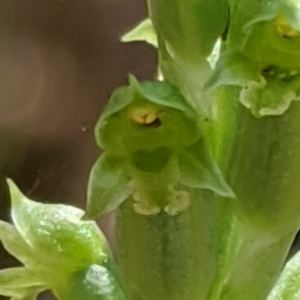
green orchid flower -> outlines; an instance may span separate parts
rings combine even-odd
[[[114,209],[126,200],[132,201],[136,213],[144,215],[155,215],[163,210],[172,215],[182,212],[190,205],[191,198],[189,189],[207,189],[225,197],[234,197],[233,193],[226,183],[211,155],[206,145],[199,123],[197,115],[175,88],[166,82],[147,82],[139,83],[132,75],[129,80],[129,86],[118,88],[113,94],[108,105],[102,114],[96,126],[95,132],[97,143],[104,151],[92,169],[89,181],[87,211],[86,218],[96,217]]]

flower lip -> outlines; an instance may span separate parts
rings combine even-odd
[[[142,171],[147,172],[159,172],[164,169],[167,165],[169,161],[169,159],[171,155],[171,151],[169,148],[165,147],[161,147],[151,151],[143,150],[139,150],[133,153],[132,157],[132,161],[135,167]]]

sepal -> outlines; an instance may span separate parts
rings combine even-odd
[[[231,198],[235,198],[235,194],[226,182],[219,168],[209,153],[203,148],[198,147],[194,147],[194,149],[190,149],[190,151],[186,151],[179,154],[178,161],[181,176],[179,182],[183,185],[195,189],[205,189],[210,190],[222,197]]]
[[[156,48],[158,47],[157,36],[155,30],[151,21],[151,19],[147,18],[123,36],[121,39],[122,42],[144,41],[153,46]]]
[[[96,162],[91,170],[88,187],[87,204],[86,213],[84,217],[86,219],[96,218],[97,217],[107,213],[115,209],[131,195],[132,189],[130,185],[130,180],[125,170],[125,160],[117,157],[111,157],[104,152]]]
[[[4,296],[9,297],[13,300],[33,300],[37,299],[37,295],[42,291],[47,289],[47,285],[40,279],[38,275],[31,270],[24,267],[17,267],[15,268],[11,268],[0,271],[0,295]]]

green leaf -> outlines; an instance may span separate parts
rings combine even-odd
[[[12,218],[16,228],[26,243],[34,254],[26,264],[34,265],[35,270],[40,271],[44,276],[57,281],[64,273],[68,273],[79,267],[85,266],[91,263],[100,263],[107,258],[107,247],[105,239],[98,228],[95,222],[80,220],[84,213],[83,211],[74,207],[63,205],[37,203],[26,198],[12,181],[8,180],[12,198]],[[56,277],[52,275],[55,272],[60,275]]]
[[[117,207],[130,196],[132,189],[130,186],[130,181],[125,171],[125,167],[124,160],[116,157],[112,157],[104,153],[97,161],[91,170],[88,187],[87,206],[87,211],[84,218],[93,218],[107,213],[113,210]]]
[[[25,291],[23,296],[14,297],[10,299],[13,300],[36,300],[38,295],[41,291],[37,291],[39,292],[33,292],[29,294],[30,293],[26,294]]]
[[[32,271],[24,267],[17,267],[15,268],[11,268],[0,271],[0,295],[6,296],[18,300],[25,300],[36,299],[37,294],[47,289],[45,284],[39,277],[39,276]]]
[[[43,281],[41,279],[36,273],[29,269],[24,267],[14,267],[16,268],[12,268],[1,270],[0,273],[0,294],[3,294],[1,289],[5,289],[4,290],[7,288],[13,289],[34,287],[40,287],[45,285]]]
[[[215,70],[212,76],[208,81],[205,86],[208,89],[212,89],[216,88],[220,86],[225,86],[230,85],[243,86],[251,82],[260,82],[262,77],[260,76],[261,65],[251,61],[248,59],[241,53],[237,51],[230,51],[222,54],[216,65]]]
[[[123,42],[144,41],[152,45],[156,48],[158,47],[157,38],[155,30],[150,19],[148,18],[147,18],[122,37],[121,41]]]
[[[20,296],[15,296],[10,299],[12,300],[36,300],[38,295],[41,292],[36,292],[30,293],[24,292],[24,295]]]
[[[23,238],[16,229],[15,227],[5,222],[1,221],[0,222],[0,239],[5,249],[16,258],[25,265],[30,266],[32,266],[32,262],[34,255],[31,248],[27,245],[23,239]]]
[[[75,279],[73,275],[96,264],[100,270],[111,259],[106,241],[95,222],[81,220],[85,212],[74,207],[63,205],[38,203],[26,198],[12,180],[7,180],[12,200],[12,217],[15,227],[0,220],[0,238],[5,248],[26,266],[13,268],[0,271],[0,294],[10,297],[15,300],[34,300],[41,291],[51,289],[54,293],[59,290],[63,294],[72,296],[58,299],[65,300],[75,299],[74,292]],[[85,291],[86,299],[101,299],[88,287]],[[106,273],[98,273],[96,286],[106,280]],[[87,278],[81,276],[82,290]],[[102,298],[110,300],[116,293],[114,289],[108,298]],[[126,298],[115,298],[120,300]],[[116,279],[111,276],[111,280]],[[118,293],[123,292],[118,289]]]
[[[36,300],[38,295],[46,289],[45,287],[37,287],[35,288],[29,288],[9,289],[4,290],[6,289],[0,291],[0,294],[7,297],[10,297],[11,300]]]
[[[152,0],[148,2],[149,6],[149,11],[154,27],[158,34],[159,44],[168,44],[169,52],[174,54],[175,57],[187,60],[202,57],[206,58],[211,52],[216,41],[225,29],[228,18],[228,6],[227,1],[219,0],[184,0]]]
[[[300,298],[300,252],[298,252],[286,265],[279,279],[270,294],[267,300],[299,300]]]

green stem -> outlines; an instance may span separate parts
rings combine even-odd
[[[208,192],[194,192],[191,205],[186,211],[175,216],[171,216],[163,212],[155,216],[145,216],[139,215],[133,211],[131,201],[126,201],[117,213],[117,220],[118,256],[122,278],[129,300],[200,300],[205,299],[216,269],[217,258],[216,233],[213,219],[214,213],[211,203],[213,202],[213,195]]]
[[[300,209],[299,194],[300,175],[299,171],[300,163],[300,141],[299,137],[300,119],[300,107],[299,103],[293,103],[289,109],[282,116],[271,116],[258,119],[253,116],[250,111],[241,105],[238,105],[236,116],[236,122],[237,124],[235,136],[228,159],[228,168],[230,168],[230,175],[229,182],[237,196],[236,207],[240,218],[250,226],[260,230],[273,232],[277,235],[291,231],[296,231],[300,226],[299,213]]]
[[[240,226],[240,233],[239,235],[241,239],[239,245],[235,245],[239,248],[234,258],[231,253],[228,265],[227,273],[222,286],[217,292],[214,297],[208,298],[211,300],[237,300],[241,299],[246,300],[265,300],[270,291],[278,278],[282,268],[295,234],[294,232],[290,232],[281,237],[271,236],[265,233],[260,233],[255,231],[251,231],[244,227]]]
[[[239,219],[231,218],[231,228],[228,227],[227,236],[219,253],[219,268],[207,299],[212,300],[265,300],[267,296],[278,277],[296,232],[299,227],[298,213],[300,208],[298,198],[300,154],[299,155],[300,141],[298,137],[300,106],[295,103],[283,116],[256,118],[244,107],[237,101],[239,88],[222,88],[219,92],[219,123],[216,128],[220,137],[218,145],[219,153],[219,161],[224,170],[230,184],[238,196],[233,205]],[[224,217],[220,214],[215,224],[222,224]],[[220,211],[227,212],[220,206]]]
[[[227,209],[221,209],[224,214],[228,213],[227,218],[223,216],[218,218],[218,223],[215,224],[218,228],[219,237],[218,238],[219,243],[218,254],[218,263],[214,279],[210,287],[208,295],[206,299],[209,300],[213,300],[218,299],[220,292],[222,288],[229,269],[231,265],[235,260],[238,249],[237,245],[240,237],[236,229],[237,221],[233,216],[231,207]]]

